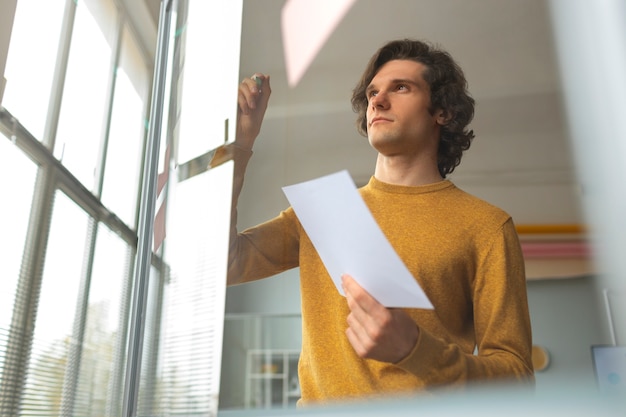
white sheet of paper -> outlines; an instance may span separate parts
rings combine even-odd
[[[294,185],[283,187],[283,191],[316,249],[340,294],[344,295],[341,285],[341,275],[345,273],[350,275],[379,302],[387,307],[402,307],[432,309],[432,304],[384,235],[360,195],[348,172],[344,170],[337,173]]]

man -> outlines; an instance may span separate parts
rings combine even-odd
[[[374,175],[360,193],[386,236],[434,305],[434,310],[386,308],[358,285],[358,277],[342,276],[345,298],[339,294],[291,207],[274,219],[238,234],[236,227],[236,204],[243,182],[243,176],[271,94],[270,77],[260,74],[243,81],[239,90],[239,112],[237,141],[226,149],[236,159],[228,284],[236,284],[256,280],[296,267],[300,268],[303,334],[299,373],[303,404],[389,394],[409,393],[446,387],[465,387],[469,382],[505,380],[532,383],[531,338],[523,259],[512,219],[505,212],[458,189],[447,177],[460,162],[463,151],[469,148],[474,133],[466,129],[473,116],[474,101],[468,94],[464,74],[448,54],[420,41],[402,40],[388,43],[373,56],[353,93],[352,104],[358,115],[358,128],[378,153]]]

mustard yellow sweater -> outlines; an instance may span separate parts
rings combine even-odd
[[[302,396],[299,404],[413,392],[446,386],[464,387],[470,381],[504,379],[534,382],[531,358],[531,331],[527,301],[524,265],[518,238],[511,218],[503,211],[464,192],[447,180],[420,187],[395,186],[372,179],[359,191],[383,232],[434,305],[434,310],[405,309],[419,327],[420,335],[414,350],[400,363],[394,364],[358,358],[345,335],[348,308],[344,297],[339,294],[291,207],[270,221],[239,233],[232,229],[229,274],[229,284],[253,281],[300,266],[303,341],[299,367],[299,378]],[[243,180],[243,174],[250,153],[237,150],[234,192],[235,205]]]

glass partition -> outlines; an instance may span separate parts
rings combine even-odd
[[[149,284],[137,413],[141,415],[216,415],[218,404],[230,218],[233,163],[229,161],[209,169],[210,158],[218,147],[233,140],[237,109],[238,61],[242,3],[235,1],[224,3],[218,9],[203,1],[182,0],[177,2],[166,2],[174,8],[165,11],[173,23],[167,43],[161,51],[166,62],[156,62],[166,69],[163,115],[149,123],[161,123],[161,136],[151,137],[149,132],[149,140],[159,141],[158,163],[158,175],[156,180],[153,251],[164,260],[159,279],[150,278]],[[158,96],[159,91],[153,91],[153,97]],[[216,22],[207,26],[206,21]]]

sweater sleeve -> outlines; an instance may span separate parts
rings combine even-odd
[[[239,233],[237,227],[237,221],[238,215],[237,208],[239,196],[243,187],[246,168],[253,152],[242,148],[233,143],[218,148],[211,162],[211,167],[217,166],[228,160],[234,160],[234,166],[231,213],[229,253],[227,283],[230,285],[247,282],[267,277],[297,266],[298,262],[298,245],[299,239],[297,221],[292,209],[285,210],[276,218]]]
[[[497,379],[506,379],[533,385],[534,380],[531,356],[532,344],[530,321],[527,300],[524,264],[519,242],[512,220],[508,219],[501,229],[492,239],[480,257],[472,287],[473,319],[477,353],[464,351],[459,345],[443,339],[420,329],[420,336],[412,352],[397,365],[427,381],[429,385],[437,386],[446,385],[461,385],[470,381],[491,381]]]

